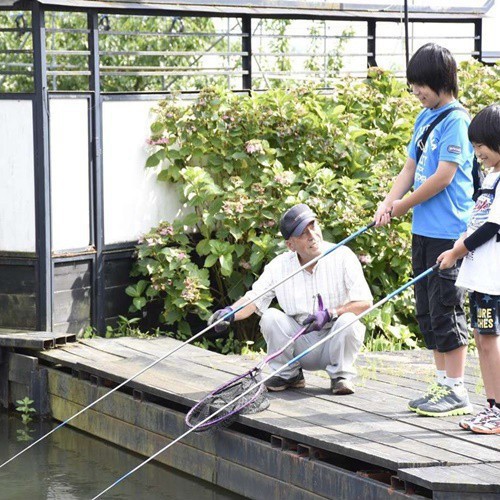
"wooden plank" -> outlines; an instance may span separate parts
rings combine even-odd
[[[29,385],[31,382],[32,377],[31,373],[38,369],[38,359],[35,357],[14,353],[9,353],[8,362],[9,367],[8,376],[8,380],[11,382],[15,382],[20,384]]]
[[[87,360],[90,364],[95,361],[96,363],[105,362],[109,362],[123,359],[123,356],[108,353],[107,351],[98,350],[83,343],[79,342],[75,344],[69,344],[65,346],[62,346],[58,349],[45,353],[44,359],[52,359],[56,360],[65,353],[78,356],[82,360]]]
[[[30,264],[12,265],[0,263],[0,294],[10,294],[31,295],[35,293],[36,287],[36,275],[34,263]]]
[[[475,492],[496,493],[500,493],[500,472],[487,464],[475,464],[477,465],[463,466],[435,467],[426,468],[402,469],[398,472],[398,476],[402,479],[433,490],[443,490],[449,492],[464,492],[471,493]]]
[[[116,339],[118,344],[123,345],[135,350],[140,353],[153,356],[157,358],[168,353],[181,345],[180,341],[171,338],[165,337],[158,339],[152,339],[144,341],[141,339],[127,337]],[[207,350],[196,347],[190,344],[184,344],[174,355],[182,359],[204,358],[217,359],[223,359],[228,357]],[[240,361],[234,360],[234,365]],[[233,356],[229,359],[233,360]]]
[[[27,332],[13,333],[5,331],[0,333],[0,347],[13,347],[39,350],[52,348],[58,345],[66,344],[68,342],[76,342],[76,336],[73,334],[59,334],[51,332]]]
[[[36,295],[33,293],[29,294],[17,293],[0,293],[0,327],[5,328],[27,329],[30,330],[36,328]]]
[[[87,289],[91,287],[91,262],[94,256],[90,256],[88,261],[68,262],[59,262],[54,265],[54,292],[83,289]]]
[[[124,345],[119,342],[119,338],[114,339],[110,339],[100,338],[97,343],[94,339],[80,339],[79,342],[81,344],[100,351],[117,356],[124,358],[129,358],[133,357],[137,355],[137,350],[128,347]]]
[[[172,440],[157,433],[148,431],[91,409],[85,412],[72,422],[72,426],[105,440],[119,445],[129,450],[145,456],[151,456],[159,450],[169,444]],[[172,448],[172,452],[159,455],[156,460],[171,467],[179,468],[189,474],[207,481],[211,481],[216,460],[214,455],[206,454],[180,442]],[[58,420],[63,421],[80,411],[82,407],[57,396],[51,395],[51,406],[54,418]]]

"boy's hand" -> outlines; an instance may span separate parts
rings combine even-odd
[[[401,217],[405,215],[408,211],[409,209],[404,201],[405,200],[395,200],[393,203],[391,213],[392,217]]]
[[[391,209],[389,205],[383,202],[379,205],[374,217],[375,224],[377,227],[389,224],[391,219]]]
[[[442,253],[438,256],[437,261],[440,265],[439,269],[441,270],[448,269],[454,266],[455,266],[457,259],[453,250],[453,248]]]

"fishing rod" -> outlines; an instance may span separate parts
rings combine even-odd
[[[349,242],[375,225],[375,221],[358,230],[338,243],[329,248],[319,255],[290,274],[274,285],[255,296],[221,317],[210,325],[164,355],[158,358],[142,369],[81,410],[58,425],[53,429],[7,460],[0,465],[1,469],[55,432],[86,411],[91,408],[110,395],[126,385],[145,372],[176,352],[186,345],[198,338],[220,323],[228,319],[272,290],[283,284],[294,276],[333,252],[333,251]]]
[[[400,293],[435,271],[439,268],[440,264],[436,264],[391,293],[363,312],[358,315],[351,321],[339,329],[331,332],[326,336],[293,358],[276,370],[252,386],[247,389],[228,403],[221,407],[201,421],[196,424],[174,440],[118,479],[91,499],[96,500],[109,491],[114,487],[179,441],[205,424],[223,411],[228,407],[246,395],[293,363],[299,360],[335,335],[347,328]]]

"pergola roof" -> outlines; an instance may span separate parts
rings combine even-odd
[[[404,2],[387,4],[329,2],[286,0],[148,0],[0,0],[0,6],[8,6],[24,8],[35,2],[49,6],[68,8],[97,9],[103,11],[136,10],[168,11],[186,14],[208,14],[214,16],[225,16],[251,15],[255,17],[290,17],[335,19],[344,18],[352,19],[369,17],[377,19],[400,19]],[[494,4],[494,0],[488,0],[481,6],[467,6],[457,7],[429,5],[425,6],[409,5],[408,10],[411,19],[470,19],[483,17]]]

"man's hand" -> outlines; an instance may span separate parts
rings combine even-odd
[[[209,326],[230,313],[232,314],[219,323],[214,327],[214,330],[219,333],[224,331],[228,329],[230,325],[234,322],[234,313],[232,307],[225,307],[225,308],[215,311],[210,317],[208,321]]]
[[[306,332],[307,333],[314,331],[320,331],[331,319],[330,315],[328,310],[323,308],[323,302],[321,297],[318,293],[318,310],[313,314],[308,315],[304,321],[303,320],[303,325],[310,325]]]

